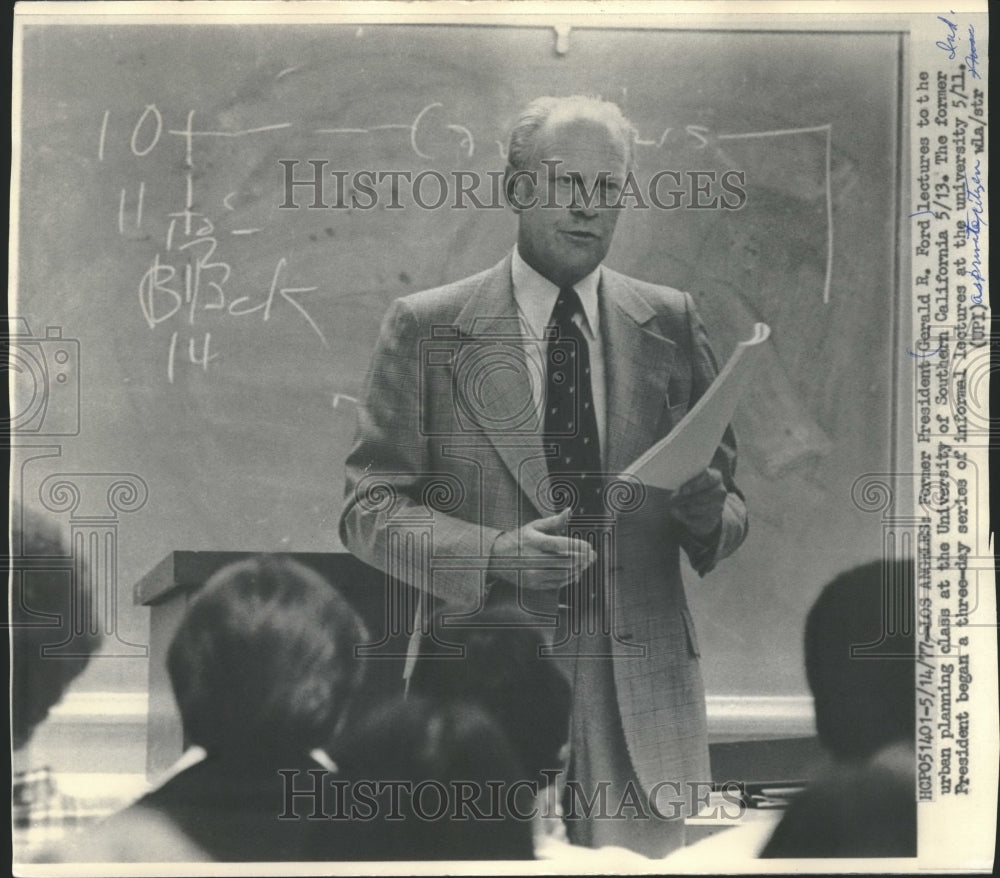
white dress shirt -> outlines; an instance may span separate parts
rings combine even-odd
[[[544,334],[560,289],[524,262],[515,245],[511,269],[514,298],[522,321],[527,325],[528,333],[524,346],[524,352],[528,360],[534,402],[540,419],[543,418],[546,374]],[[584,313],[575,315],[573,319],[587,340],[592,394],[602,459],[606,460],[606,415],[605,361],[599,322],[598,292],[601,268],[599,267],[573,285],[580,299]]]

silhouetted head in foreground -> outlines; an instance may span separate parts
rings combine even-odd
[[[426,649],[416,663],[410,681],[410,692],[431,698],[477,704],[492,715],[506,736],[520,762],[524,777],[544,782],[541,770],[561,769],[561,751],[568,741],[571,706],[570,686],[553,659],[539,655],[544,642],[538,628],[525,627],[523,618],[504,608],[492,608],[476,616],[477,627],[436,627],[443,641],[463,648],[464,656],[435,655]]]
[[[412,696],[408,699],[391,702],[374,711],[355,731],[352,743],[338,755],[346,777],[350,778],[361,820],[356,820],[358,858],[373,860],[449,860],[532,859],[533,839],[530,811],[532,800],[522,784],[517,758],[491,716],[472,703],[434,701]],[[374,808],[361,801],[370,783]]]
[[[765,858],[904,857],[916,856],[916,800],[914,763],[915,702],[914,565],[909,560],[890,563],[874,562],[843,573],[827,585],[809,613],[806,625],[806,673],[814,696],[817,728],[821,742],[838,761],[836,769],[815,781],[803,794],[794,799],[760,855]]]
[[[914,566],[911,560],[886,563],[879,561],[860,566],[836,577],[823,590],[807,616],[805,635],[806,674],[814,697],[817,728],[822,743],[836,758],[848,760],[865,759],[889,743],[899,740],[913,741],[915,725],[914,594]]]
[[[87,582],[82,562],[72,556],[59,528],[52,520],[29,508],[16,505],[13,510],[11,553],[12,582],[11,605],[12,676],[11,681],[13,746],[18,749],[26,745],[35,729],[47,716],[50,709],[59,702],[70,683],[84,670],[100,643],[100,636],[86,625],[93,619],[93,595],[86,592]]]
[[[267,556],[231,564],[214,574],[190,604],[170,646],[166,663],[189,743],[200,745],[212,756],[244,760],[279,759],[327,747],[346,716],[350,701],[362,682],[363,663],[354,657],[354,646],[367,640],[360,620],[341,594],[316,572],[293,560]]]

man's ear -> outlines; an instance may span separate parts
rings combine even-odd
[[[515,214],[520,214],[531,203],[534,189],[534,174],[523,169],[519,170],[507,163],[504,176],[504,195],[507,202]]]

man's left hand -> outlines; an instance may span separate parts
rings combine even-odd
[[[671,512],[674,518],[681,522],[692,535],[704,537],[709,535],[719,526],[727,494],[721,473],[715,468],[709,467],[680,487],[674,497]]]

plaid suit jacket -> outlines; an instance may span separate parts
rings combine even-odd
[[[364,389],[355,446],[346,460],[346,497],[340,525],[341,540],[358,558],[442,600],[457,612],[473,612],[488,601],[515,601],[534,619],[550,620],[558,644],[567,623],[556,592],[527,591],[488,581],[486,570],[492,545],[499,534],[553,513],[542,425],[534,406],[508,257],[493,268],[457,282],[396,300],[384,319]],[[745,502],[733,480],[737,448],[730,428],[715,453],[712,463],[722,474],[728,492],[717,540],[707,546],[670,518],[667,493],[622,486],[608,561],[607,588],[618,708],[634,769],[647,792],[658,782],[709,779],[705,707],[697,639],[685,597],[679,562],[681,547],[700,575],[737,548],[748,530]],[[600,326],[606,361],[606,441],[602,451],[607,472],[617,474],[678,422],[712,382],[718,368],[689,294],[627,277],[604,267],[599,288]]]

